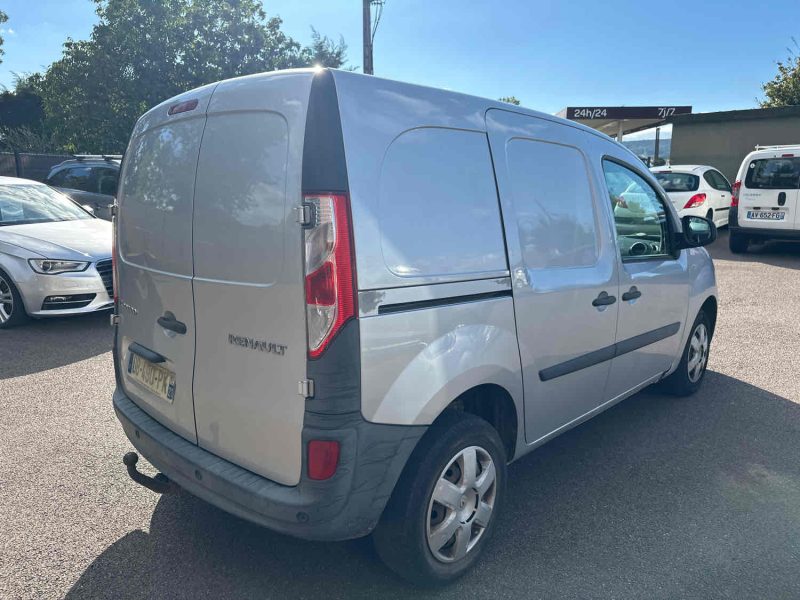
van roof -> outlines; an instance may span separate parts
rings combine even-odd
[[[139,121],[145,121],[144,117],[153,114],[167,106],[172,104],[181,99],[191,98],[191,94],[203,88],[215,87],[222,83],[235,80],[240,83],[246,84],[247,80],[252,80],[254,84],[259,80],[265,77],[277,77],[292,74],[306,74],[312,76],[324,71],[330,71],[333,75],[335,80],[358,79],[362,82],[373,82],[377,86],[391,85],[414,89],[425,90],[429,99],[431,95],[441,98],[443,105],[455,97],[465,101],[477,113],[485,114],[488,109],[498,109],[537,117],[578,129],[615,143],[628,154],[638,159],[635,154],[626,147],[605,134],[580,123],[549,114],[500,101],[449,90],[395,80],[343,70],[317,67],[313,68],[290,69],[259,73],[225,80],[188,91],[166,100],[148,111]],[[138,123],[133,134],[142,133]]]
[[[457,97],[473,101],[477,109],[481,107],[485,110],[494,108],[533,116],[564,124],[611,141],[616,142],[613,138],[583,124],[539,111],[497,100],[431,86],[411,83],[348,71],[325,68],[334,73],[335,79],[348,78],[362,78],[382,82],[388,82],[405,87],[429,90],[441,95],[442,99]],[[307,71],[315,73],[323,69],[297,69],[298,72]],[[286,71],[277,71],[273,73],[280,73]],[[627,149],[624,145],[618,144],[623,148]]]

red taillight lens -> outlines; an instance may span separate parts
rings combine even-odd
[[[338,441],[312,440],[308,442],[307,465],[307,469],[308,477],[313,480],[324,480],[328,479],[334,475],[337,469],[340,450],[340,446]]]
[[[732,188],[731,203],[731,207],[737,207],[739,203],[739,196],[742,183],[741,181],[737,181],[733,184]]]
[[[702,205],[706,200],[706,193],[699,193],[694,195],[693,195],[685,205],[684,209],[694,208]]]
[[[347,321],[355,316],[355,288],[351,231],[348,200],[346,196],[341,194],[304,195],[304,203],[311,206],[314,221],[305,233],[305,288],[308,336],[308,350],[310,358],[317,358],[324,352],[331,340]]]

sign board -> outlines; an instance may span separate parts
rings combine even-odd
[[[570,120],[590,120],[594,119],[617,120],[649,119],[660,120],[667,119],[673,116],[692,113],[692,106],[651,106],[647,107],[637,106],[630,107],[567,107],[566,112],[566,118]]]

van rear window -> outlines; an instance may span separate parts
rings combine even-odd
[[[673,172],[657,172],[653,174],[666,192],[687,192],[696,191],[699,187],[699,177],[693,174]]]
[[[748,167],[745,182],[746,187],[752,189],[797,189],[800,185],[800,157],[760,159],[751,161]]]

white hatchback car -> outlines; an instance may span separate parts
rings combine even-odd
[[[675,165],[654,168],[650,170],[667,193],[670,200],[681,217],[688,215],[704,217],[714,222],[717,227],[728,226],[731,197],[731,186],[728,180],[717,170],[711,166],[701,165]]]

